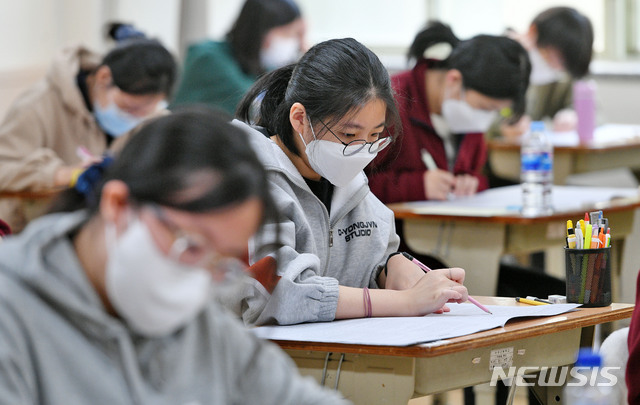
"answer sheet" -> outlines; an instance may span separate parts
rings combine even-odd
[[[441,314],[432,314],[421,317],[389,317],[356,319],[282,326],[265,326],[251,329],[258,337],[274,340],[316,342],[390,346],[405,346],[441,340],[465,335],[504,326],[509,319],[520,317],[531,317],[559,315],[577,308],[581,304],[561,304],[530,306],[486,306],[494,315],[487,314],[471,303],[455,304],[448,304],[452,312]]]

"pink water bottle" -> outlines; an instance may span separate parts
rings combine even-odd
[[[574,83],[573,88],[573,99],[574,107],[577,117],[577,128],[580,144],[590,143],[593,139],[595,127],[596,107],[595,99],[596,85],[593,80],[579,80]]]

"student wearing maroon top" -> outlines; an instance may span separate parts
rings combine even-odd
[[[625,376],[628,393],[627,399],[629,404],[634,405],[640,404],[640,273],[637,280],[636,301],[636,306],[633,312],[628,335],[628,345],[629,355],[627,363]]]
[[[385,203],[421,200],[445,200],[452,194],[460,196],[473,194],[488,187],[487,179],[481,174],[487,153],[483,134],[502,108],[510,108],[518,118],[524,112],[524,97],[528,85],[531,66],[525,49],[517,41],[504,37],[480,35],[461,42],[447,25],[433,21],[416,36],[409,50],[409,58],[417,60],[416,67],[391,77],[402,120],[403,138],[393,146],[380,152],[368,172],[371,191]],[[425,52],[444,47],[451,51],[446,58],[439,60],[424,57]],[[429,163],[429,154],[434,164]]]

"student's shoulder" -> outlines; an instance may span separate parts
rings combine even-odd
[[[224,41],[203,40],[189,46],[187,54],[187,60],[194,59],[207,59],[213,60],[228,59],[232,58],[232,54],[230,44]]]

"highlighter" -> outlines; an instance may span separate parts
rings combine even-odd
[[[585,225],[584,244],[585,248],[590,248],[591,246],[592,231],[592,227],[591,224],[587,223]]]

